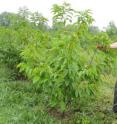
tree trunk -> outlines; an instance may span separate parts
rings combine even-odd
[[[115,84],[114,94],[114,98],[113,109],[114,112],[117,113],[117,80]]]

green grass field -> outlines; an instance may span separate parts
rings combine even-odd
[[[0,86],[0,124],[117,124],[117,115],[112,112],[113,95],[115,79],[111,76],[109,76],[103,77],[104,83],[101,84],[100,90],[100,94],[99,96],[95,98],[94,102],[89,102],[89,104],[84,107],[81,112],[70,113],[63,118],[58,114],[55,112],[48,112],[47,104],[45,100],[46,96],[45,95],[40,93],[33,84],[27,81],[7,81],[9,80],[8,71],[6,71],[2,68],[0,71],[1,75],[0,76],[1,81]]]

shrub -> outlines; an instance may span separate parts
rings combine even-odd
[[[74,34],[68,35],[62,34],[56,37],[49,37],[48,35],[39,33],[38,40],[39,41],[33,42],[27,45],[21,54],[22,58],[24,61],[19,64],[18,67],[20,67],[22,72],[23,70],[31,80],[32,79],[33,83],[37,85],[43,92],[43,93],[47,94],[49,103],[50,106],[60,108],[61,111],[65,111],[68,107],[72,105],[74,108],[75,103],[79,104],[81,100],[81,99],[85,99],[90,98],[90,97],[95,95],[99,85],[100,77],[100,70],[101,72],[100,65],[98,68],[98,63],[96,58],[95,58],[93,63],[90,63],[90,60],[93,53],[93,50],[85,51],[85,49],[81,47],[79,40],[77,35],[73,33]]]
[[[50,106],[55,107],[59,109],[63,112],[70,108],[73,109],[77,106],[81,105],[83,100],[85,100],[85,103],[91,98],[96,95],[99,85],[101,78],[100,76],[104,67],[105,61],[105,56],[103,52],[98,52],[99,54],[94,53],[94,48],[96,48],[96,43],[97,37],[103,45],[109,44],[106,41],[110,42],[107,35],[102,33],[101,35],[97,36],[91,36],[95,38],[90,38],[89,31],[89,26],[93,21],[91,14],[89,10],[81,12],[77,12],[78,20],[72,25],[74,28],[74,30],[66,30],[66,18],[64,20],[60,20],[62,16],[66,17],[64,11],[61,16],[60,14],[59,21],[56,15],[54,19],[54,24],[60,22],[65,24],[62,27],[59,31],[54,32],[54,35],[47,33],[36,32],[32,41],[26,45],[24,49],[21,53],[22,61],[18,66],[21,70],[25,72],[29,79],[31,79],[36,86],[42,90],[42,92],[46,94]],[[62,6],[62,8],[58,6],[54,6],[54,14],[58,13],[59,8],[61,12],[66,6]],[[95,41],[96,42],[90,42]]]

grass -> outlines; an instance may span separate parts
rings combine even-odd
[[[104,82],[101,86],[100,90],[100,94],[97,98],[96,97],[94,102],[89,102],[82,110],[82,112],[79,112],[73,113],[69,116],[63,119],[62,118],[58,118],[51,114],[47,112],[47,105],[43,98],[46,97],[38,91],[37,91],[36,87],[35,87],[31,85],[34,85],[29,82],[23,81],[13,81],[7,82],[9,81],[3,82],[3,80],[0,84],[0,124],[117,124],[117,115],[112,112],[113,92],[115,80],[112,76],[107,76],[105,77],[107,78],[103,77]]]
[[[25,82],[21,82],[17,81],[19,82],[12,82],[4,83],[0,83],[0,118],[0,124],[54,124],[58,121],[56,121],[49,116],[45,110],[44,112],[44,106],[42,102],[41,101],[42,97],[41,95],[39,96],[38,94],[31,90],[30,84]]]

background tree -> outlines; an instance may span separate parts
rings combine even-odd
[[[111,21],[107,27],[106,26],[106,31],[108,35],[109,35],[112,40],[117,40],[117,28],[114,22]]]
[[[44,30],[43,31],[47,30],[48,26],[47,23],[48,19],[44,17],[41,13],[37,12],[35,12],[31,14],[30,20],[35,27],[40,30]]]
[[[25,19],[29,19],[30,12],[28,8],[25,6],[21,7],[20,7],[18,11],[19,16],[20,16]]]

